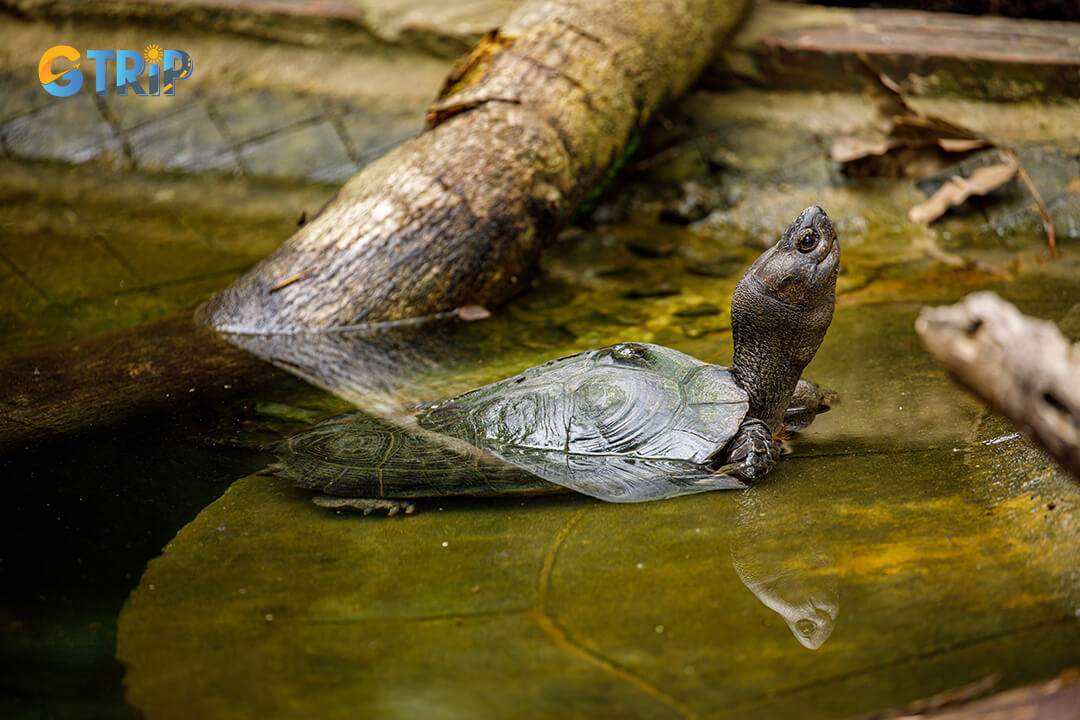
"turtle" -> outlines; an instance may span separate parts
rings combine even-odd
[[[421,408],[409,429],[357,412],[333,418],[269,448],[278,459],[264,471],[318,492],[317,505],[412,513],[416,497],[544,492],[567,488],[611,502],[639,502],[713,490],[745,488],[768,473],[780,457],[785,432],[801,428],[831,404],[832,393],[799,376],[819,348],[833,316],[840,250],[835,226],[820,206],[811,206],[798,215],[776,243],[757,258],[738,281],[731,303],[733,366],[712,365],[670,348],[643,342],[626,342],[560,357],[497,382]]]

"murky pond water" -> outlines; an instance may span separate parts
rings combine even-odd
[[[1080,338],[1080,260],[1071,251],[1058,263],[1043,262],[1037,222],[990,207],[926,230],[902,220],[918,191],[906,183],[850,185],[837,177],[803,133],[734,122],[714,141],[746,159],[739,170],[712,171],[721,209],[687,228],[659,224],[649,194],[633,184],[612,191],[636,199],[613,220],[564,235],[534,286],[488,320],[395,341],[390,358],[358,352],[350,372],[320,381],[335,394],[292,379],[254,391],[232,402],[61,441],[3,459],[10,495],[2,511],[4,716],[287,717],[846,717],[869,713],[1000,673],[1000,688],[1047,677],[1080,659],[1080,485],[954,385],[919,344],[912,327],[918,309],[987,286]],[[413,517],[365,517],[317,508],[307,493],[255,472],[271,458],[256,449],[357,405],[376,412],[464,391],[559,355],[624,340],[655,342],[725,365],[732,355],[728,303],[739,273],[799,210],[816,202],[837,221],[845,256],[834,323],[806,376],[839,392],[841,402],[793,440],[791,453],[755,488],[634,505],[607,504],[579,495],[419,500]],[[1066,193],[1053,205],[1068,249],[1078,201]],[[268,239],[290,213],[264,211]],[[944,251],[970,260],[953,267],[939,259]],[[224,228],[245,219],[222,208]],[[305,190],[277,190],[300,204]],[[926,255],[926,240],[938,243],[938,259]]]

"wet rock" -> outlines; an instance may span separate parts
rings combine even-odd
[[[1059,328],[1066,337],[1075,342],[1080,339],[1080,303],[1074,303],[1058,323]]]
[[[122,157],[121,145],[110,125],[101,114],[90,96],[84,94],[48,104],[33,113],[17,117],[0,128],[0,134],[9,153],[18,158],[55,160],[78,163],[111,158],[119,161]],[[9,109],[5,106],[0,106],[5,112]]]
[[[654,283],[656,284],[640,286],[629,291],[625,296],[632,299],[637,299],[663,297],[675,295],[681,293],[681,289],[667,282]]]
[[[589,233],[583,229],[578,227],[570,227],[560,232],[557,237],[557,242],[562,243],[577,243],[585,240],[589,237]]]
[[[631,238],[626,242],[626,246],[629,251],[639,257],[649,259],[654,259],[667,257],[675,253],[678,248],[677,243],[667,239],[662,238],[644,237]]]
[[[1013,441],[970,447],[972,421],[982,412],[911,341],[910,325],[920,302],[843,304],[809,375],[842,391],[846,400],[793,441],[793,454],[750,492],[706,494],[644,505],[600,504],[575,496],[427,500],[409,517],[339,516],[311,505],[307,496],[272,478],[245,477],[200,513],[148,567],[119,619],[117,654],[127,667],[126,700],[153,720],[179,719],[197,697],[202,718],[233,718],[252,708],[272,717],[336,717],[343,708],[381,717],[482,715],[525,702],[539,719],[572,712],[629,717],[709,715],[717,708],[752,708],[761,717],[857,716],[1000,670],[1026,681],[1080,662],[1080,627],[1070,613],[1080,605],[1076,578],[1077,488],[1046,459],[1005,451]],[[506,323],[507,350],[487,331],[481,340],[484,363],[466,375],[440,367],[458,392],[559,354],[554,345],[521,351],[521,338],[536,344],[543,324],[523,326],[507,312],[495,316],[488,329]],[[615,316],[634,303],[590,294],[538,310],[546,323],[572,312],[586,326],[599,308]],[[643,327],[591,331],[587,347],[649,334]],[[727,340],[711,335],[697,343],[709,360],[728,362]],[[930,281],[918,278],[889,292],[925,293]],[[997,439],[1012,428],[981,429],[974,439]],[[266,667],[283,681],[266,684]],[[1061,288],[1075,287],[1071,269]]]
[[[306,424],[311,424],[320,419],[322,413],[298,407],[284,403],[265,401],[255,404],[255,411],[260,415],[286,422],[298,422]]]
[[[685,318],[704,317],[720,315],[723,311],[717,305],[706,302],[684,308],[675,313],[676,316]]]
[[[345,137],[356,160],[361,165],[365,165],[376,159],[396,145],[419,133],[423,128],[422,114],[411,110],[388,111],[375,109],[361,109],[350,113],[341,118],[341,126],[344,131]]]
[[[680,197],[674,201],[667,204],[660,210],[659,221],[666,223],[680,225],[690,224],[706,217],[716,205],[715,195],[707,188],[697,182],[687,181],[682,184]]]
[[[135,162],[140,168],[155,170],[177,170],[187,172],[198,172],[206,170],[235,171],[238,166],[234,155],[227,147],[224,138],[203,106],[195,104],[167,117],[146,123],[130,132],[127,139]]]
[[[267,136],[297,123],[314,120],[321,112],[320,98],[304,93],[291,92],[280,89],[261,89],[252,91],[243,91],[215,98],[210,104],[232,140],[240,142]],[[131,104],[114,101],[113,105],[126,107]]]
[[[306,177],[318,181],[331,182],[342,181],[356,172],[357,167],[349,157],[347,150],[338,134],[330,123],[325,121],[314,125],[302,126],[244,146],[240,151],[246,164],[254,174],[284,177]]]
[[[624,275],[628,273],[633,272],[634,268],[627,266],[597,266],[593,271],[596,277],[616,277]]]
[[[743,168],[743,162],[736,154],[725,148],[719,147],[709,156],[709,167],[713,172],[738,171]]]
[[[619,315],[608,313],[595,313],[585,318],[586,324],[591,325],[631,327],[639,325],[643,322],[642,318],[624,315]]]
[[[738,277],[747,263],[741,256],[724,256],[687,266],[685,270],[691,274],[704,277],[725,278]]]
[[[592,223],[599,225],[615,223],[623,221],[627,215],[627,199],[621,195],[618,199],[610,201],[602,202],[595,207],[589,216]]]

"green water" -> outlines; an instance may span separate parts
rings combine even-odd
[[[4,717],[669,717],[844,717],[864,715],[1000,673],[999,689],[1049,677],[1080,659],[1080,486],[952,383],[919,344],[912,325],[920,308],[988,287],[1080,338],[1080,280],[1075,196],[1060,194],[1053,205],[1066,253],[1057,264],[1044,261],[1039,225],[1003,199],[926,230],[902,219],[920,193],[908,183],[849,184],[821,159],[818,142],[796,128],[732,123],[712,141],[745,157],[740,169],[708,172],[696,154],[610,188],[601,209],[613,219],[567,235],[548,255],[536,284],[491,318],[440,336],[438,363],[400,363],[372,395],[371,373],[356,372],[327,383],[336,395],[292,379],[218,406],[98,430],[3,457],[9,499],[3,506],[2,706]],[[256,448],[358,404],[397,401],[401,406],[466,390],[564,353],[624,340],[654,341],[720,364],[731,359],[728,305],[737,275],[803,206],[823,205],[838,224],[844,264],[834,324],[805,376],[839,391],[841,402],[792,441],[792,454],[750,491],[705,494],[640,505],[610,505],[581,496],[420,500],[414,517],[362,517],[317,509],[304,492],[254,472],[269,460]],[[114,216],[112,242],[147,279],[211,236],[204,264],[153,289],[131,314],[109,314],[115,277],[88,264],[40,280],[42,301],[29,312],[12,301],[4,318],[16,349],[93,334],[197,301],[214,288],[175,279],[201,274],[220,284],[283,236],[300,209],[318,207],[313,188],[231,184],[234,202],[206,197],[205,219],[180,232],[176,219],[204,197],[183,179],[161,180],[162,211]],[[40,223],[39,243],[77,246],[82,226],[106,223],[90,172],[37,167],[87,191],[76,198],[41,192],[34,213],[20,213],[14,201],[0,207],[7,229]],[[720,210],[687,229],[656,223],[656,210],[686,177],[712,182]],[[663,281],[680,291],[663,297],[631,297]],[[927,239],[961,259],[951,264],[926,254]],[[8,187],[22,187],[24,169],[5,165]],[[1075,155],[1057,171],[1075,174]]]

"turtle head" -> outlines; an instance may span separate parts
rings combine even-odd
[[[774,246],[765,251],[742,276],[733,295],[731,313],[734,347],[733,374],[750,396],[749,415],[764,420],[774,432],[779,431],[783,416],[802,371],[814,356],[831,321],[835,302],[835,285],[839,268],[840,248],[835,227],[823,209],[813,205],[800,213]]]

